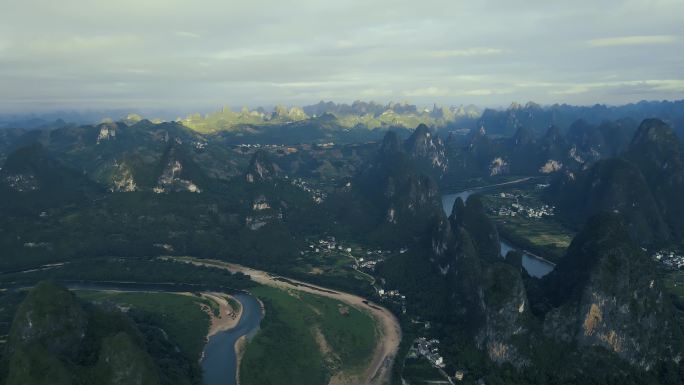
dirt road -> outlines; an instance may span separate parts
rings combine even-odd
[[[398,321],[394,315],[386,309],[363,298],[355,295],[330,289],[283,277],[270,274],[266,272],[235,264],[214,260],[199,259],[188,257],[166,257],[171,259],[202,266],[209,266],[227,269],[233,272],[241,272],[248,275],[257,283],[278,288],[296,290],[335,299],[367,312],[373,316],[379,328],[378,342],[371,361],[364,373],[360,383],[355,381],[353,382],[362,385],[383,385],[390,382],[392,366],[396,356],[401,338],[401,329]],[[344,383],[344,379],[332,379]]]

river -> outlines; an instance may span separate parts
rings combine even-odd
[[[555,265],[545,260],[532,255],[523,251],[523,266],[530,275],[539,278],[549,273],[554,269]],[[448,215],[450,215],[454,204],[457,198],[459,197],[465,202],[469,196],[475,193],[483,191],[490,187],[494,187],[493,185],[488,187],[483,187],[450,194],[444,194],[442,197],[442,204],[444,212]],[[503,257],[510,251],[515,249],[514,247],[502,239],[500,240],[501,246],[501,253]]]
[[[237,359],[235,348],[236,341],[243,336],[251,337],[258,331],[262,316],[261,305],[252,295],[244,293],[230,294],[240,302],[242,309],[241,318],[234,328],[212,335],[205,346],[201,363],[203,374],[203,385],[236,385]],[[151,284],[127,282],[96,283],[84,282],[64,282],[65,286],[72,290],[110,290],[130,292],[150,291],[157,292],[178,292],[195,291],[199,288],[194,285],[172,284]]]
[[[211,337],[205,347],[204,352],[204,356],[201,363],[203,371],[203,381],[205,385],[236,385],[237,359],[235,348],[235,344],[238,339],[244,335],[248,338],[252,337],[258,330],[262,315],[260,304],[253,296],[246,294],[238,294],[233,296],[242,304],[242,314],[238,324],[232,329],[218,333]]]

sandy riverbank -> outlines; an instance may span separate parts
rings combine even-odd
[[[269,286],[284,289],[296,290],[335,299],[367,312],[375,319],[379,330],[378,342],[372,358],[358,385],[380,385],[387,384],[391,377],[391,370],[401,339],[401,330],[398,321],[394,315],[386,309],[363,298],[355,295],[325,288],[295,280],[286,279],[258,270],[235,264],[214,260],[203,260],[187,257],[167,257],[201,266],[211,266],[226,269],[235,272],[241,272],[250,276],[255,282]]]
[[[228,298],[232,298],[239,303],[236,298],[226,293],[208,292],[202,292],[199,296],[213,302],[219,306],[219,315],[214,314],[213,309],[202,303],[202,308],[209,316],[210,325],[207,334],[207,339],[217,333],[232,329],[239,323],[242,316],[242,307],[235,309],[228,303]],[[189,293],[180,293],[184,295],[192,296],[195,294]]]
[[[224,293],[210,292],[203,292],[199,294],[204,298],[214,302],[219,306],[219,316],[215,315],[212,309],[205,305],[202,306],[205,311],[210,317],[210,322],[211,322],[207,337],[208,338],[220,332],[232,329],[238,324],[242,315],[242,307],[235,309],[228,303],[228,298],[232,298],[237,301],[234,297]]]

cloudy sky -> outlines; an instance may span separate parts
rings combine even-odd
[[[38,111],[62,108],[77,109],[109,108],[172,109],[183,111],[229,106],[315,103],[321,99],[348,102],[358,99],[383,102],[404,100],[419,104],[451,104],[472,103],[484,106],[502,106],[517,101],[620,104],[645,99],[684,99],[684,0],[518,0],[370,1],[276,0],[0,0],[0,111]]]

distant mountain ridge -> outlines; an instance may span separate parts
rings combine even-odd
[[[601,212],[619,212],[627,219],[629,232],[640,243],[645,246],[662,244],[673,239],[678,239],[684,235],[684,206],[681,202],[680,194],[684,189],[684,146],[670,127],[660,119],[647,119],[642,122],[625,151],[617,157],[605,159],[591,164],[585,170],[565,171],[557,176],[546,193],[548,198],[557,204],[562,215],[577,224],[581,224],[590,217]]]
[[[674,101],[646,101],[618,106],[610,106],[598,104],[591,106],[576,106],[564,104],[556,104],[544,107],[532,102],[523,105],[515,103],[505,110],[485,109],[477,123],[478,128],[483,127],[491,135],[512,136],[521,127],[526,127],[532,130],[536,136],[542,135],[548,127],[554,125],[560,127],[563,132],[574,122],[581,119],[586,121],[590,124],[599,124],[604,121],[613,121],[625,118],[629,118],[636,121],[641,121],[648,118],[657,117],[670,123],[677,132],[684,132],[684,99]]]

